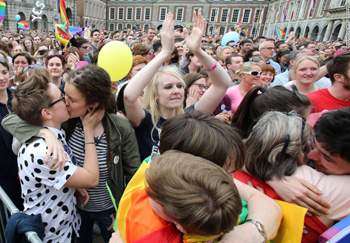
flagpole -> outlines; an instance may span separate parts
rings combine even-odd
[[[265,7],[266,6],[263,6],[261,12],[260,16],[259,17],[258,30],[257,34],[258,32],[260,36],[260,31],[262,23],[262,17],[264,13]]]

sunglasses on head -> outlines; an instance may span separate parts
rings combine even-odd
[[[258,76],[262,74],[262,72],[256,71],[250,71],[248,72],[244,72],[242,73],[248,74],[254,76]]]

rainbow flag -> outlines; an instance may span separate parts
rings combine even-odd
[[[29,26],[28,21],[20,21],[19,23],[18,21],[18,26],[16,27],[20,30],[29,30]]]
[[[69,26],[69,31],[72,33],[73,37],[76,33],[83,34],[84,31],[83,28],[73,27],[75,26]],[[66,39],[68,38],[68,36],[64,29],[64,24],[57,24],[57,28],[61,35]],[[66,36],[67,38],[64,37]]]
[[[4,21],[5,11],[6,7],[6,3],[5,3],[1,0],[0,1],[0,22]]]
[[[63,0],[57,0],[58,8],[58,12],[61,16],[63,24],[65,24],[68,20],[66,10],[65,1]]]
[[[244,28],[242,31],[242,33],[246,34],[245,35],[245,36],[249,36],[249,35],[248,31]]]
[[[283,35],[287,34],[278,26],[276,26],[276,30],[275,31],[277,36]]]

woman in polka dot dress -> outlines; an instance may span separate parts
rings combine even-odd
[[[63,168],[59,169],[54,166],[52,162],[48,164],[44,162],[48,149],[46,141],[41,138],[34,138],[29,140],[21,145],[18,155],[18,160],[19,174],[22,191],[22,197],[24,200],[24,212],[29,215],[34,215],[41,214],[42,221],[45,227],[45,231],[44,242],[69,242],[72,240],[73,230],[77,233],[81,223],[81,219],[76,208],[75,188],[88,188],[95,187],[98,183],[99,179],[98,160],[95,145],[93,142],[93,131],[96,126],[102,119],[104,113],[103,109],[86,115],[83,120],[85,136],[85,162],[84,167],[77,166],[72,162],[72,158],[68,155]],[[62,123],[68,120],[69,116],[64,102],[65,98],[57,87],[49,81],[49,77],[33,73],[29,79],[19,85],[14,93],[13,104],[13,109],[19,117],[30,124],[41,125],[45,126],[54,133],[63,147],[67,146],[65,139],[65,132],[60,129]]]

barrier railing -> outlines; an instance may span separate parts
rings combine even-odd
[[[0,231],[0,242],[6,243],[5,234],[5,228],[9,218],[9,214],[12,215],[19,212],[19,210],[13,203],[1,186],[0,187],[0,201],[1,199],[0,206],[0,226],[1,224]],[[42,243],[41,239],[38,236],[36,232],[30,231],[25,233],[26,236],[29,242],[34,243]]]

